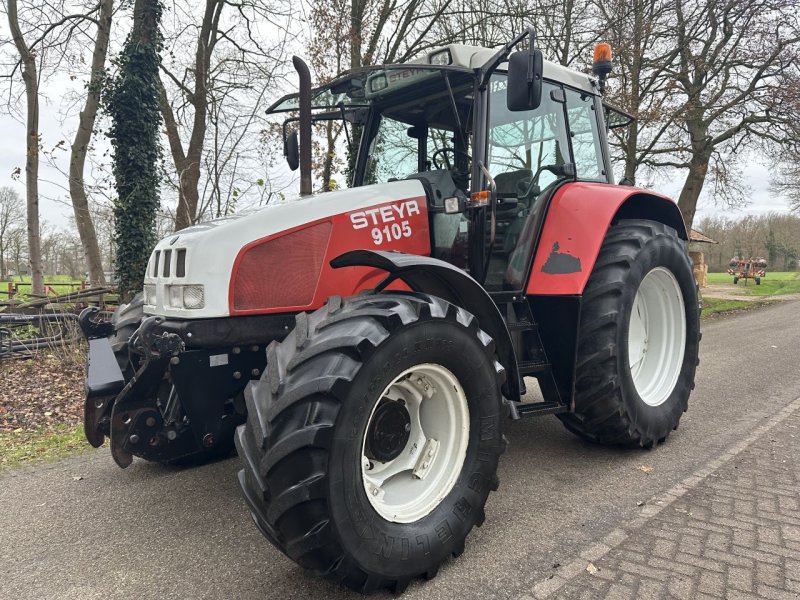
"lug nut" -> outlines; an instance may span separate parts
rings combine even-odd
[[[235,371],[233,374],[233,378],[237,380],[241,379],[242,376],[240,371]]]
[[[168,440],[173,441],[177,438],[177,432],[173,430],[169,430],[168,432],[167,430],[167,436]]]
[[[237,355],[241,353],[241,349],[239,347],[235,347],[232,349],[232,353]]]
[[[252,368],[251,375],[254,377],[258,377],[260,374],[260,370],[256,368],[254,368],[253,370]]]
[[[175,356],[177,357],[172,357],[170,360],[170,364],[174,365],[178,365],[180,362],[180,361],[179,357]]]
[[[257,345],[253,345],[251,348],[251,349],[253,352],[257,352],[259,350],[259,346]]]
[[[139,436],[136,434],[132,434],[129,438],[130,443],[133,444],[138,444],[139,440]]]
[[[214,443],[214,438],[212,434],[208,433],[202,438],[202,443],[204,447],[211,447]]]
[[[377,488],[373,488],[372,493],[373,496],[377,496],[379,494],[379,490]]]
[[[151,416],[146,419],[146,425],[149,427],[153,427],[156,423],[156,422],[155,418]]]

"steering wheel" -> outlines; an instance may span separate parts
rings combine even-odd
[[[452,153],[455,160],[455,154],[459,153],[463,154],[470,163],[472,159],[470,155],[465,152],[457,150],[451,147],[444,147],[435,151],[431,156],[431,160],[437,169],[441,169],[445,168],[450,171],[453,168],[450,163],[450,161],[447,156],[448,153]],[[444,160],[444,166],[436,159],[440,155],[442,155]]]

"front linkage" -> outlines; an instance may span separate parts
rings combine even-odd
[[[231,447],[233,431],[244,419],[243,410],[237,410],[237,404],[242,405],[241,392],[251,376],[264,368],[264,352],[254,347],[243,353],[239,347],[226,351],[188,350],[180,335],[164,330],[164,318],[155,316],[145,317],[126,343],[131,367],[127,380],[113,351],[110,338],[114,333],[114,324],[92,319],[99,309],[90,306],[81,313],[80,324],[89,345],[84,424],[87,439],[92,446],[99,447],[108,436],[114,461],[122,468],[129,466],[134,455],[151,461],[167,462],[193,455],[220,452]]]

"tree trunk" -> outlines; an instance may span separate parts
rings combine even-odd
[[[217,29],[224,3],[219,0],[206,0],[205,9],[200,29],[195,56],[194,75],[194,88],[188,99],[194,109],[194,114],[190,139],[185,155],[184,155],[177,124],[162,85],[160,97],[160,105],[179,181],[179,203],[176,211],[175,230],[181,230],[194,224],[197,218],[197,211],[199,203],[199,193],[198,189],[207,124],[208,108],[208,84],[210,61],[217,39]]]
[[[33,294],[44,294],[39,217],[38,180],[39,152],[39,128],[38,78],[35,56],[30,52],[19,27],[17,7],[17,0],[8,0],[7,8],[9,23],[15,45],[19,52],[26,95],[26,183],[27,229],[32,286]]]
[[[709,157],[706,153],[694,155],[690,163],[689,170],[678,200],[678,206],[682,214],[687,230],[691,229],[696,210],[697,202],[702,191],[709,165]]]
[[[97,32],[92,59],[90,80],[85,104],[79,116],[79,125],[72,145],[69,169],[69,184],[76,224],[83,248],[92,286],[105,286],[105,281],[102,260],[95,229],[91,216],[83,178],[86,156],[95,123],[100,97],[109,40],[113,9],[113,0],[101,0]]]

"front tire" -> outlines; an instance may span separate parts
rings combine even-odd
[[[433,577],[444,560],[463,551],[465,539],[473,526],[482,524],[488,492],[497,487],[496,468],[504,444],[500,428],[502,368],[495,360],[494,343],[471,314],[438,298],[421,294],[390,293],[344,299],[336,298],[311,315],[298,315],[295,330],[281,343],[270,344],[264,376],[245,390],[249,421],[237,430],[236,443],[244,467],[238,476],[255,521],[268,540],[297,563],[317,574],[331,577],[362,593],[387,588],[400,592],[416,577]],[[422,439],[438,441],[437,448]],[[415,423],[415,409],[421,431]]]
[[[675,230],[660,223],[644,220],[624,220],[612,226],[606,236],[583,295],[576,368],[575,413],[558,415],[569,430],[591,441],[612,445],[651,447],[664,440],[677,425],[688,406],[688,398],[693,387],[699,347],[699,304],[691,262]]]

